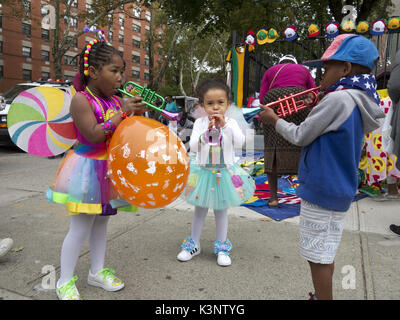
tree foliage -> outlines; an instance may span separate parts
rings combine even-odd
[[[175,53],[169,62],[166,77],[166,84],[169,88],[190,94],[193,90],[193,77],[192,73],[198,71],[198,65],[192,61],[188,61],[193,51],[196,62],[201,61],[201,58],[215,39],[219,46],[213,48],[208,56],[207,65],[213,65],[215,73],[211,73],[211,76],[224,76],[225,61],[220,56],[226,56],[232,45],[232,31],[236,30],[243,41],[250,28],[256,32],[261,28],[268,29],[272,27],[282,32],[288,25],[297,25],[299,37],[307,40],[307,30],[311,23],[319,25],[322,30],[327,22],[334,21],[341,22],[348,12],[342,12],[343,5],[353,5],[357,11],[357,18],[356,22],[364,20],[372,21],[378,18],[388,18],[388,8],[393,4],[391,0],[345,0],[321,0],[317,1],[305,0],[282,1],[278,0],[206,0],[202,1],[198,0],[187,1],[183,0],[159,0],[160,6],[166,15],[173,21],[181,23],[184,27],[185,35],[180,38],[179,43],[176,47]],[[273,54],[267,52],[267,45],[257,49],[265,52],[266,56]],[[202,25],[202,31],[197,33],[194,31]],[[203,72],[201,76],[210,76],[208,72]],[[174,28],[174,24],[169,24],[166,31],[170,28]],[[179,89],[181,81],[183,89]],[[183,75],[180,74],[183,69]]]

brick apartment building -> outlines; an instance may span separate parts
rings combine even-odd
[[[29,81],[54,79],[53,64],[51,50],[51,30],[43,29],[40,22],[48,12],[41,8],[48,3],[41,0],[22,0],[23,10],[29,12],[32,19],[17,19],[10,16],[7,6],[0,4],[0,93],[5,92],[16,84]],[[146,86],[149,75],[149,61],[148,50],[144,47],[145,33],[149,30],[150,10],[143,8],[140,10],[134,10],[129,16],[116,11],[113,15],[109,15],[107,27],[102,27],[110,43],[122,53],[126,64],[126,75],[127,81],[133,81]],[[73,59],[94,36],[89,33],[85,33],[79,37],[75,45],[69,49],[62,59],[62,67],[63,81],[71,81],[78,69],[78,59]],[[90,10],[91,0],[74,0],[71,11],[75,13]],[[77,33],[85,27],[84,21],[71,20],[73,25],[70,29],[71,34]],[[63,18],[60,22],[60,28],[64,31],[67,25]],[[159,60],[159,56],[155,53],[155,66]]]

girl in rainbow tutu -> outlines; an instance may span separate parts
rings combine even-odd
[[[124,287],[124,282],[114,275],[115,271],[109,268],[104,268],[107,237],[107,226],[110,216],[116,214],[118,209],[126,211],[136,211],[137,209],[119,197],[107,175],[107,149],[108,143],[114,131],[124,118],[133,114],[140,115],[146,111],[144,104],[139,96],[123,101],[115,95],[124,81],[125,62],[117,50],[105,41],[105,37],[102,31],[97,32],[98,39],[92,40],[80,54],[80,70],[74,80],[74,85],[77,91],[71,102],[70,110],[77,134],[77,141],[74,150],[70,151],[59,166],[54,182],[47,192],[48,199],[53,202],[65,204],[70,216],[70,227],[62,245],[61,256],[61,272],[56,291],[58,298],[62,300],[70,300],[81,299],[75,284],[77,278],[74,274],[74,270],[79,257],[81,247],[87,236],[89,237],[91,265],[88,276],[88,284],[102,288],[107,291],[118,291]]]
[[[242,148],[245,141],[245,135],[235,119],[226,116],[226,111],[230,110],[229,114],[234,114],[233,110],[238,109],[234,104],[230,105],[230,89],[222,80],[210,79],[202,82],[197,89],[200,103],[206,114],[195,121],[189,144],[191,151],[196,153],[196,158],[191,160],[190,171],[187,185],[183,193],[184,200],[195,206],[190,237],[185,238],[181,246],[181,251],[176,258],[181,261],[188,261],[200,253],[200,238],[207,213],[210,208],[214,210],[216,226],[216,240],[214,244],[214,252],[217,256],[217,263],[221,266],[231,266],[230,252],[232,248],[231,241],[227,239],[228,225],[227,208],[238,206],[253,196],[255,185],[253,180],[235,161],[235,149]],[[242,118],[242,113],[239,109]]]

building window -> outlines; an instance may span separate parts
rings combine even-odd
[[[25,57],[31,57],[31,49],[32,48],[23,46],[22,49],[22,55]]]
[[[147,66],[149,66],[149,58],[145,58],[144,60],[144,64]]]
[[[140,8],[134,8],[133,11],[134,15],[136,18],[140,18],[141,14],[141,12]]]
[[[2,16],[0,14],[0,28],[2,28]]]
[[[146,11],[145,17],[147,21],[150,21],[151,19],[151,15],[150,11]]]
[[[31,16],[31,4],[29,0],[22,0],[22,9],[25,13],[26,16],[29,17]]]
[[[74,59],[76,58],[71,56],[65,55],[64,56],[64,64],[67,65],[73,66],[77,66],[77,59]]]
[[[74,26],[75,30],[78,26],[78,22],[77,18],[71,18],[71,24],[73,28]]]
[[[3,65],[0,65],[0,80],[4,79],[3,78]]]
[[[108,15],[108,22],[109,26],[112,26],[113,24],[113,15],[114,14],[110,13]]]
[[[111,30],[109,30],[108,34],[109,42],[112,42],[113,40],[113,31]]]
[[[78,0],[72,0],[71,6],[75,8],[78,8]]]
[[[136,24],[133,24],[132,27],[132,29],[134,32],[141,33],[141,26]]]
[[[119,18],[119,24],[122,30],[124,29],[124,18],[120,17]]]
[[[41,78],[45,81],[47,81],[50,77],[50,73],[48,72],[46,72],[42,71],[41,74]]]
[[[149,80],[149,73],[145,72],[144,75],[144,80]]]
[[[77,48],[78,46],[78,39],[75,37],[69,37],[70,45],[70,47],[73,47]]]
[[[124,43],[124,35],[123,34],[119,34],[119,43],[122,44]]]
[[[49,51],[45,50],[41,50],[41,54],[42,60],[47,61],[49,61]]]
[[[123,58],[124,54],[124,52],[120,50],[118,50],[120,56]]]
[[[31,35],[31,25],[26,23],[22,23],[22,33],[29,36]]]
[[[30,70],[24,69],[23,68],[22,73],[23,80],[31,81],[32,79],[32,71]]]
[[[3,52],[3,41],[0,41],[0,54],[4,53]]]
[[[91,14],[94,13],[94,9],[93,9],[91,4],[87,3],[86,4],[86,9],[87,13]]]
[[[49,30],[43,29],[42,27],[41,32],[41,38],[47,40],[48,43],[49,38],[49,34],[50,34]]]
[[[46,4],[42,4],[41,11],[41,16],[43,17],[47,15],[48,15],[49,11],[46,6],[47,6],[47,2]]]
[[[132,46],[138,48],[140,48],[140,41],[133,39],[132,40]]]
[[[70,21],[70,27],[72,27],[76,29],[78,26],[78,22],[77,18],[73,17],[64,16],[64,22],[67,26],[68,24],[68,17]]]
[[[132,78],[136,79],[140,79],[140,72],[136,70],[132,70]]]
[[[135,63],[139,63],[140,65],[140,56],[136,55],[132,55],[132,62]]]

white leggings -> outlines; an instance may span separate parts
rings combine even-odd
[[[70,215],[70,225],[69,230],[63,242],[61,253],[61,273],[58,286],[60,286],[66,283],[73,277],[75,268],[79,257],[81,247],[87,236],[89,236],[91,266],[90,270],[93,275],[104,268],[104,263],[107,239],[106,235],[107,231],[107,225],[109,220],[109,216],[90,215],[84,214]]]
[[[191,236],[195,241],[195,242],[199,244],[201,235],[204,225],[206,216],[208,212],[208,208],[198,207],[196,205],[194,212],[194,216],[192,221],[192,225]],[[225,241],[227,237],[228,223],[227,209],[223,210],[214,210],[215,219],[216,225],[216,240]]]

